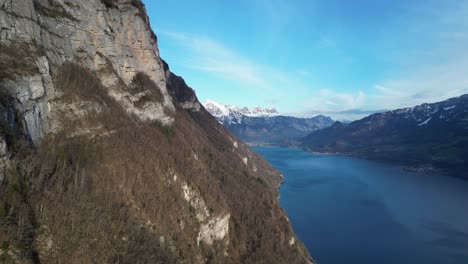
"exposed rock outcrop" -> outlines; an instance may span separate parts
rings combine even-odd
[[[166,87],[165,71],[156,44],[156,39],[147,21],[138,16],[140,10],[129,1],[116,1],[116,7],[109,9],[98,0],[88,1],[69,0],[65,1],[31,0],[8,0],[1,3],[0,16],[0,38],[2,49],[15,51],[11,56],[17,59],[15,55],[26,56],[23,60],[26,68],[13,69],[4,85],[6,89],[12,90],[19,111],[25,118],[25,126],[31,139],[35,142],[49,132],[56,132],[61,126],[55,123],[54,110],[61,106],[48,107],[48,103],[60,97],[60,93],[55,88],[51,79],[51,74],[66,61],[76,61],[92,70],[102,72],[99,77],[112,96],[124,106],[126,110],[144,119],[159,120],[169,125],[173,120],[167,113],[175,111],[174,106]],[[134,107],[130,94],[117,83],[122,82],[128,85],[137,72],[143,72],[150,76],[160,89],[164,97],[163,102],[150,102],[140,107]],[[3,58],[9,55],[3,54]]]

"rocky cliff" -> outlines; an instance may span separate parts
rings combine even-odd
[[[277,189],[282,178],[265,161],[229,133],[201,106],[194,93],[181,78],[173,74],[159,56],[156,37],[150,28],[144,5],[137,0],[0,0],[0,262],[10,263],[311,263],[309,255],[292,231],[285,214],[277,202]]]

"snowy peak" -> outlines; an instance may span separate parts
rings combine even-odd
[[[208,99],[204,104],[205,107],[213,116],[218,117],[233,115],[239,115],[239,114],[247,116],[272,116],[279,115],[278,111],[273,108],[264,108],[257,106],[252,109],[245,107],[241,108],[234,106],[228,105],[224,105],[215,101]]]
[[[387,112],[379,113],[370,116],[363,119],[368,123],[371,124],[378,120],[382,119],[405,120],[414,126],[421,127],[428,125],[441,123],[446,124],[454,122],[460,125],[465,126],[468,130],[468,126],[463,121],[468,113],[468,95],[462,95],[462,96],[449,99],[445,101],[434,103],[428,103],[417,106],[395,110]]]
[[[222,104],[212,100],[207,99],[204,104],[207,111],[213,115],[220,123],[225,124],[240,124],[245,117],[267,117],[278,116],[279,114],[277,110],[273,108],[264,108],[256,106],[252,110],[246,107],[240,108],[235,106],[227,105]]]
[[[230,113],[230,111],[228,107],[219,103],[216,102],[208,99],[204,104],[205,107],[207,111],[211,113],[213,116],[217,117],[228,116]]]
[[[211,113],[216,118],[218,122],[224,125],[228,129],[238,138],[242,141],[252,145],[272,145],[291,146],[296,144],[299,138],[303,137],[313,131],[331,126],[334,122],[331,118],[323,116],[318,116],[310,118],[300,118],[280,115],[276,109],[270,108],[255,107],[251,109],[245,107],[241,108],[233,106],[224,105],[211,100],[207,100],[204,105],[207,111]]]

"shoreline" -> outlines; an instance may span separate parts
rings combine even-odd
[[[404,161],[401,162],[383,159],[375,158],[370,158],[363,155],[355,154],[351,153],[329,152],[324,152],[309,150],[296,146],[289,146],[267,145],[248,145],[254,147],[273,147],[289,149],[296,149],[301,150],[308,153],[316,155],[332,155],[348,157],[370,161],[377,162],[385,164],[394,165],[400,167],[403,171],[408,172],[415,173],[421,175],[436,175],[447,176],[456,178],[468,181],[468,177],[461,174],[458,170],[454,169],[446,169],[435,166],[429,163],[412,163]],[[278,190],[284,182],[284,176],[282,181],[279,185]]]
[[[343,153],[335,152],[337,153],[327,152],[323,152],[311,151],[303,149],[303,151],[314,154],[323,155],[333,155],[349,157],[386,164],[400,167],[403,171],[408,172],[415,173],[421,175],[434,175],[447,176],[456,178],[468,181],[468,179],[466,176],[460,175],[456,169],[446,169],[438,167],[428,163],[412,163],[403,161],[401,162],[390,160],[375,158],[370,158],[359,154]]]

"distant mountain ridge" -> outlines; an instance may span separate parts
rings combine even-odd
[[[273,108],[262,108],[258,106],[254,107],[252,110],[246,107],[241,108],[236,106],[226,105],[208,99],[204,104],[205,108],[222,124],[227,123],[233,123],[240,122],[244,116],[253,117],[275,116],[279,115],[278,111]]]
[[[301,140],[301,146],[306,150],[318,152],[328,152],[348,154],[367,158],[392,161],[410,166],[419,170],[438,169],[449,171],[455,175],[468,178],[467,168],[468,164],[468,94],[458,97],[449,99],[438,103],[424,104],[414,107],[395,110],[371,115],[360,120],[347,124],[337,122],[332,126],[323,130],[313,132]]]
[[[207,100],[204,105],[207,110],[222,124],[241,140],[251,145],[274,145],[289,146],[298,144],[298,139],[305,136],[311,132],[331,126],[334,122],[330,117],[326,117],[321,115],[310,118],[300,118],[281,115],[275,108],[266,108],[256,107],[251,110],[245,107],[241,108],[234,106],[224,105],[212,100]]]

